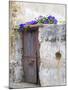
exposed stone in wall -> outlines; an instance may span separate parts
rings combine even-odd
[[[65,64],[66,60],[65,55],[65,42],[66,44],[65,37],[65,25],[48,25],[45,27],[40,27],[39,30],[39,34],[40,50],[40,62],[41,60],[39,74],[41,86],[45,86],[60,85],[65,85],[66,81],[65,78],[66,80],[65,69]]]
[[[21,19],[23,21],[20,16],[20,13],[22,17],[23,14],[21,13],[21,9],[20,5],[21,3],[14,2],[10,2],[10,29],[9,33],[10,45],[9,44],[10,48],[9,46],[10,50],[10,59],[9,63],[10,63],[9,71],[10,73],[9,74],[10,78],[9,76],[10,82],[21,82],[23,79],[23,73],[22,58],[22,50],[23,52],[22,45],[22,37],[21,33],[17,32],[19,31],[14,30],[14,29],[19,21],[21,22]]]

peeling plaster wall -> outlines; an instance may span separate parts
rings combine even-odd
[[[22,41],[22,33],[16,32],[17,31],[13,32],[13,36],[14,35],[13,37],[11,33],[10,36],[11,37],[10,40],[10,62],[9,60],[10,66],[10,82],[19,82],[23,81],[23,74],[24,76],[23,70],[22,61],[23,51],[22,46],[23,48]]]
[[[15,81],[17,82],[21,82],[23,79],[23,75],[24,75],[23,71],[22,60],[23,53],[22,49],[23,51],[22,46],[23,46],[22,43],[22,34],[18,34],[16,40],[16,50],[15,57],[16,61],[15,74]]]
[[[41,61],[40,65],[39,74],[41,86],[50,86],[54,85],[52,86],[57,85],[65,85],[66,81],[65,68],[66,63],[65,50],[65,42],[66,44],[65,37],[65,25],[54,25],[56,26],[52,25],[47,25],[47,26],[39,28],[39,39],[38,37],[40,44],[40,63]],[[61,56],[60,58],[56,58],[56,52],[60,52]]]
[[[22,4],[23,3],[11,2],[10,3],[10,21],[9,19],[10,23],[10,27],[9,36],[10,41],[9,45],[10,51],[10,55],[9,59],[10,57],[9,64],[10,64],[9,69],[9,77],[10,83],[13,82],[19,82],[23,81],[23,70],[22,61],[22,57],[23,53],[22,53],[23,51],[22,46],[23,48],[22,43],[22,33],[20,33],[16,30],[13,29],[16,27],[17,24],[18,26],[19,22],[22,23],[23,19],[22,17],[23,15],[24,10],[23,12],[23,6],[22,8],[22,10],[20,6],[22,6]]]
[[[23,75],[24,77],[22,62],[22,56],[23,52],[22,45],[22,36],[20,32],[19,34],[16,30],[15,32],[14,29],[15,26],[21,24],[19,23],[23,23],[29,20],[34,19],[34,18],[39,16],[40,15],[44,15],[46,16],[51,14],[57,17],[58,20],[61,19],[65,20],[65,6],[63,5],[45,4],[31,3],[15,2],[10,2],[10,30],[9,32],[10,36],[9,34],[10,44],[9,46],[10,50],[10,62],[9,60],[10,65],[9,69],[10,75],[10,82],[20,82],[24,80]],[[54,83],[55,82],[51,80],[51,79],[55,79],[53,78],[49,78],[53,76],[53,73],[56,79],[57,75],[56,73],[60,73],[57,70],[62,66],[61,71],[60,69],[58,70],[62,72],[62,67],[65,72],[64,63],[65,65],[65,42],[59,44],[57,41],[57,45],[54,45],[54,42],[53,45],[49,42],[45,42],[45,39],[44,28],[40,28],[39,31],[40,38],[39,39],[41,45],[40,50],[41,63],[40,66],[40,72],[39,72],[41,84],[43,86],[51,84],[53,85]],[[59,50],[58,47],[59,45],[60,49],[60,53],[61,52],[63,57],[62,60],[59,61],[61,62],[59,66],[59,67],[57,67],[57,64],[58,63],[55,59],[55,55],[54,57],[55,52]],[[65,82],[66,81],[61,78],[62,83],[64,84],[63,81]],[[52,65],[54,68],[55,66],[55,69],[52,69]],[[54,53],[51,53],[51,49],[52,51]],[[63,74],[64,78],[65,76],[63,72]],[[47,81],[46,79],[45,77],[47,77]],[[56,82],[58,82],[59,81],[55,81]],[[42,38],[40,37],[43,36]],[[51,66],[51,69],[48,68],[50,68]],[[42,29],[42,33],[41,31]],[[58,68],[56,69],[56,67]],[[60,76],[62,76],[61,74]],[[57,84],[59,83],[55,83]],[[46,9],[43,9],[44,8]],[[48,52],[45,52],[46,51]],[[42,59],[43,58],[45,59]],[[45,64],[46,63],[48,64]]]

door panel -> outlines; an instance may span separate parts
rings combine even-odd
[[[24,61],[24,76],[25,82],[36,83],[37,83],[37,61],[35,60],[37,60],[36,56],[37,58],[36,54],[37,56],[36,52],[38,47],[37,48],[38,39],[38,35],[37,37],[38,32],[36,31],[32,32],[24,32],[24,57],[23,55]]]
[[[37,76],[36,71],[36,59],[30,58],[25,57],[24,62],[24,72],[25,76],[24,79],[25,77],[25,82],[36,83],[37,79],[37,78],[36,74]]]
[[[34,33],[26,32],[24,34],[24,55],[27,56],[34,56],[32,57],[37,56],[35,54],[35,50],[33,49],[36,49],[34,45],[35,41],[34,43],[35,39],[35,37]]]

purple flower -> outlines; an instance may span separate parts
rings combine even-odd
[[[23,31],[26,26],[26,24],[20,24],[19,27],[19,31]]]
[[[20,24],[19,27],[19,31],[24,31],[24,29],[28,29],[29,24],[30,25],[33,25],[38,23],[43,24],[57,24],[58,21],[57,20],[55,17],[50,15],[51,16],[46,17],[44,16],[40,16],[35,20],[30,21],[23,24]],[[31,33],[32,30],[34,29],[30,30]]]
[[[50,19],[54,19],[53,18],[52,16],[48,16],[49,21]]]
[[[49,25],[50,24],[57,24],[58,21],[56,20],[54,16],[48,16]]]
[[[21,29],[22,28],[26,27],[26,24],[21,24],[19,25]]]
[[[30,25],[37,24],[37,21],[35,20],[33,20],[28,22],[25,24],[29,25],[32,24]]]
[[[55,19],[54,20],[54,24],[57,24],[58,21]]]
[[[53,19],[55,19],[54,15],[52,18]]]

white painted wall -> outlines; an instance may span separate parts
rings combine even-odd
[[[26,22],[36,18],[37,17],[41,15],[43,16],[54,15],[56,17],[58,21],[61,20],[65,21],[65,5],[59,4],[54,4],[40,3],[29,3],[25,2],[27,3],[21,2],[17,2],[17,3],[21,8],[21,12],[18,17],[20,18],[18,19],[22,18],[22,20],[19,20],[22,22],[23,19],[23,22]],[[20,22],[19,21],[19,23],[20,23]]]
[[[54,86],[54,85],[65,85],[66,82],[65,66],[66,64],[65,63],[66,62],[66,59],[65,59],[65,40],[64,41],[61,41],[61,38],[63,38],[63,36],[60,36],[66,32],[63,32],[63,26],[65,31],[65,26],[64,25],[61,26],[61,25],[58,26],[58,25],[55,28],[54,25],[49,25],[45,27],[41,27],[41,28],[39,28],[39,42],[40,42],[40,61],[41,63],[40,63],[40,68],[39,68],[39,77],[40,77],[40,83],[41,83],[41,86]],[[59,41],[51,42],[51,41],[46,41],[46,39],[48,37],[48,40],[50,40],[54,38],[54,36],[56,36],[57,39],[59,37],[60,40]],[[59,60],[56,59],[56,56],[55,56],[56,52],[60,51],[61,54],[61,59]],[[52,32],[54,32],[54,30],[56,29],[58,33],[58,34],[55,35],[55,32],[54,35],[52,35]],[[47,34],[48,32],[50,32],[50,35]],[[56,35],[58,35],[58,37]],[[61,33],[60,30],[61,30]],[[52,28],[52,29],[51,28]],[[51,31],[51,32],[50,31]]]

